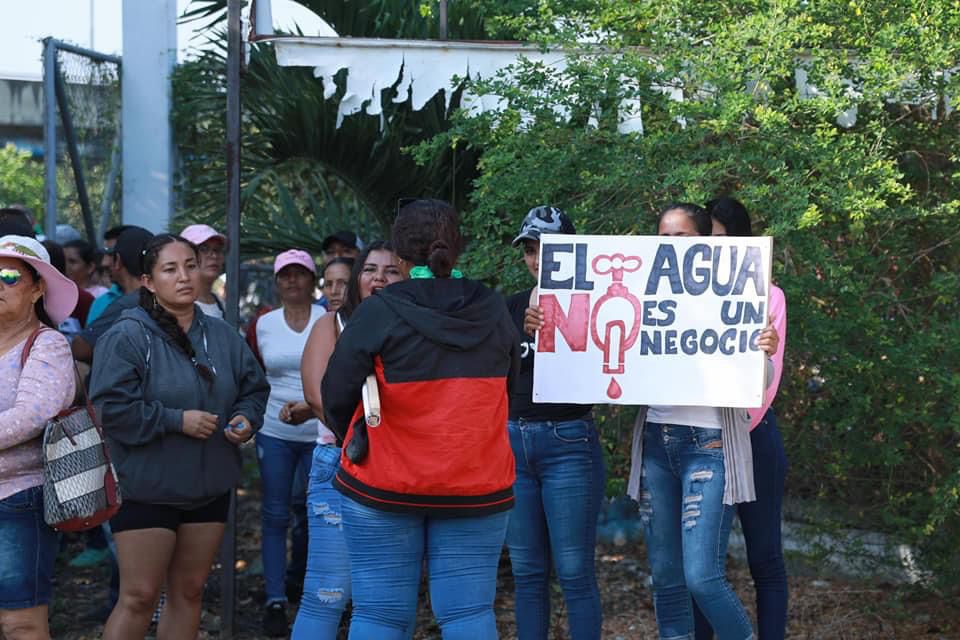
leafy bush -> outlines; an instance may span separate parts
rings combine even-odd
[[[6,206],[14,204],[24,204],[37,214],[44,210],[44,176],[42,163],[34,161],[29,151],[20,151],[13,144],[8,144],[4,147],[0,147],[0,206]]]
[[[496,79],[470,88],[505,97],[506,109],[472,118],[459,113],[452,128],[414,150],[422,162],[455,148],[481,152],[466,221],[472,241],[465,269],[513,291],[524,278],[518,255],[507,246],[527,208],[544,202],[562,206],[574,216],[582,233],[653,233],[653,213],[673,200],[702,201],[727,192],[746,202],[762,231],[775,236],[775,278],[788,295],[789,325],[786,370],[778,401],[791,468],[788,493],[824,504],[843,504],[842,523],[881,528],[920,548],[922,562],[947,586],[960,587],[960,563],[954,542],[960,533],[960,301],[960,199],[958,154],[960,73],[947,73],[960,58],[960,7],[955,3],[802,1],[720,3],[609,0],[537,3],[498,24],[558,45],[585,33],[603,42],[604,49],[581,49],[565,70],[521,63],[510,80]],[[639,99],[645,133],[624,135],[616,131],[622,101]],[[809,86],[797,86],[798,68],[807,74]]]

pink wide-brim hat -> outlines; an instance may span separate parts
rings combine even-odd
[[[43,297],[44,308],[52,321],[58,325],[68,318],[75,308],[78,300],[78,290],[75,283],[64,275],[51,264],[49,255],[45,247],[35,239],[17,235],[7,235],[0,238],[0,257],[8,257],[18,259],[28,264],[35,269],[45,283],[45,291]]]
[[[312,256],[305,251],[297,249],[291,249],[277,255],[274,264],[274,274],[277,274],[284,268],[291,265],[298,265],[305,268],[316,276],[316,265]]]
[[[226,244],[227,240],[226,236],[220,233],[210,226],[205,224],[195,224],[185,227],[179,234],[181,237],[198,246],[211,239],[216,238]]]

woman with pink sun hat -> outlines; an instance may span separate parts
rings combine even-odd
[[[0,637],[49,637],[47,613],[58,541],[57,533],[44,522],[42,485],[43,481],[42,434],[47,421],[69,406],[75,391],[73,361],[67,341],[55,328],[68,317],[76,305],[78,294],[77,286],[52,265],[47,250],[36,239],[15,235],[0,236],[0,415]]]

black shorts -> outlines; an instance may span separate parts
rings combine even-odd
[[[226,523],[230,504],[230,493],[226,493],[201,507],[189,509],[124,500],[119,511],[110,521],[110,526],[113,533],[129,530],[160,528],[176,531],[181,524],[196,523]]]

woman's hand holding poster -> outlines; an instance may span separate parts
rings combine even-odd
[[[544,313],[544,325],[537,335],[533,391],[534,402],[597,403],[760,407],[764,393],[766,355],[756,347],[756,338],[767,323],[767,299],[770,280],[772,237],[706,237],[542,235],[540,256],[539,305]]]

